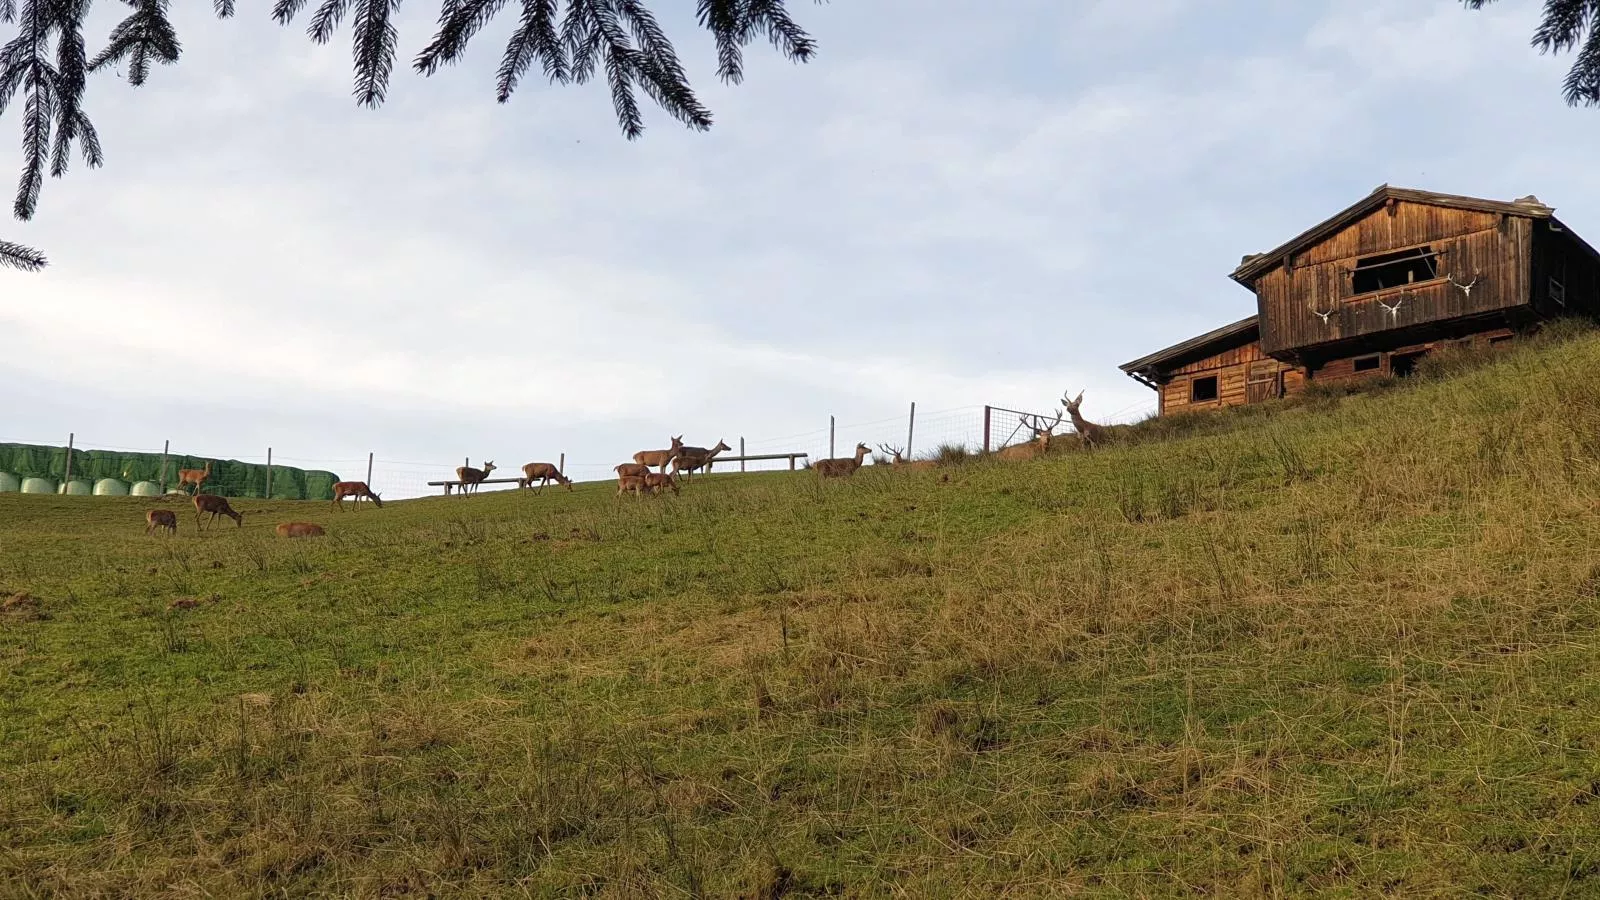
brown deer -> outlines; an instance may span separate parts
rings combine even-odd
[[[565,486],[570,492],[573,488],[572,481],[564,476],[554,464],[537,462],[525,464],[522,468],[524,475],[523,487],[530,487],[534,480],[540,481],[540,485],[536,492],[541,492],[548,482],[552,480]]]
[[[209,476],[211,469],[211,462],[207,460],[203,469],[179,469],[178,474],[178,486],[181,490],[185,485],[193,484],[192,494],[198,494],[204,482]]]
[[[645,476],[638,476],[627,475],[619,477],[619,488],[617,493],[619,497],[626,493],[631,493],[641,497],[650,489]]]
[[[371,491],[366,482],[354,481],[341,481],[333,484],[333,505],[342,510],[344,497],[353,497],[357,509],[361,508],[361,501],[363,497],[370,499],[378,509],[382,507],[381,496]]]
[[[1068,401],[1064,392],[1062,400],[1084,447],[1090,449],[1102,444],[1106,433],[1103,426],[1084,420],[1079,411],[1084,394],[1082,390],[1075,399]]]
[[[649,472],[642,476],[647,487],[655,494],[659,494],[664,490],[670,489],[676,495],[681,493],[677,482],[673,475]]]
[[[1060,424],[1063,416],[1059,411],[1054,419],[1044,424],[1040,416],[1025,415],[1021,417],[1022,424],[1033,432],[1034,437],[1030,441],[1001,448],[995,455],[997,459],[1008,461],[1020,461],[1032,459],[1047,453],[1053,436],[1053,429]]]
[[[636,464],[652,467],[658,467],[659,471],[664,474],[667,466],[683,449],[682,435],[671,438],[671,447],[666,450],[639,451],[632,456]]]
[[[302,522],[287,522],[277,525],[275,531],[278,536],[286,538],[307,537],[318,537],[326,535],[324,529],[317,524]]]
[[[146,515],[147,526],[146,530],[147,536],[159,528],[175,536],[177,529],[177,518],[174,512],[170,510],[149,510]]]
[[[649,465],[638,463],[623,463],[614,467],[614,471],[618,474],[619,478],[629,476],[641,476],[650,473],[651,469]]]
[[[195,494],[192,499],[197,513],[197,526],[198,530],[205,530],[200,518],[202,513],[209,513],[210,517],[205,523],[214,522],[218,515],[227,516],[235,520],[237,526],[242,528],[242,514],[235,511],[231,508],[226,498],[217,495]]]
[[[866,456],[871,450],[864,444],[858,443],[854,456],[845,458],[831,458],[818,460],[813,466],[821,478],[851,476],[862,466]]]
[[[458,467],[456,471],[460,485],[460,495],[464,496],[471,491],[475,492],[481,484],[495,468],[493,461],[487,461],[481,470],[468,466]]]
[[[878,449],[891,456],[891,467],[909,470],[921,470],[935,468],[939,464],[934,460],[908,460],[904,458],[901,450],[885,444],[880,444]]]
[[[696,470],[703,467],[709,471],[715,456],[720,452],[732,450],[726,443],[719,439],[717,445],[710,449],[698,447],[680,447],[678,456],[672,460],[673,474],[683,473],[687,477],[692,477],[692,473]]]

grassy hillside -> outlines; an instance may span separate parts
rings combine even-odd
[[[144,500],[3,496],[0,511],[0,895],[703,896],[1243,895],[1600,896],[1600,385],[1600,338],[1513,352],[1453,380],[1215,420],[1196,436],[1012,465],[975,464],[923,474],[864,470],[852,481],[821,484],[809,473],[705,477],[674,498],[617,500],[609,487],[417,500],[337,516],[321,504],[244,502],[245,524],[196,535],[187,509],[176,540],[143,535]],[[328,523],[327,539],[279,541],[270,525],[293,518]]]

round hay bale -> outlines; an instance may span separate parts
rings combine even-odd
[[[138,497],[156,497],[161,495],[160,485],[156,482],[152,481],[140,481],[133,484],[131,490],[131,495]]]
[[[20,489],[22,493],[37,494],[56,494],[57,487],[55,482],[49,478],[29,477],[22,480]]]
[[[16,492],[20,491],[21,483],[17,476],[7,472],[0,472],[0,492]]]
[[[89,482],[81,480],[75,479],[59,487],[59,493],[66,495],[81,496],[89,496],[93,494],[93,487]]]
[[[103,478],[96,481],[93,486],[93,496],[129,496],[129,485],[121,480],[112,478]]]

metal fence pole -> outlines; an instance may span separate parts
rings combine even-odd
[[[741,473],[746,472],[746,464],[743,458],[746,454],[745,443],[745,439],[742,435],[739,440],[740,469]]]
[[[166,478],[168,463],[168,456],[170,449],[170,440],[166,440],[164,443],[159,481],[159,488],[162,494],[165,495],[167,485]]]
[[[908,418],[908,433],[904,457],[907,461],[911,460],[913,449],[912,450],[914,432],[915,410],[915,403],[913,400],[910,405],[910,412]]]
[[[372,481],[372,477],[374,453],[369,451],[369,458],[368,462],[366,483],[370,489]]]
[[[272,473],[272,447],[267,448],[266,479],[265,499],[271,500]]]
[[[834,416],[830,415],[829,442],[829,458],[834,458],[835,454],[835,429],[836,421]]]
[[[564,477],[564,471],[565,455],[563,451],[560,455],[558,466],[558,470]]]
[[[986,455],[990,450],[990,442],[991,420],[992,407],[988,405],[984,405],[982,450]]]

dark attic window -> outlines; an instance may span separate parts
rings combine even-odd
[[[1360,295],[1439,278],[1437,257],[1430,247],[1420,247],[1407,250],[1365,257],[1358,260],[1352,278],[1352,295]]]
[[[1215,375],[1210,377],[1195,378],[1191,383],[1191,402],[1200,402],[1214,400],[1218,398],[1218,379]]]
[[[1360,357],[1353,360],[1353,371],[1358,372],[1376,371],[1381,368],[1381,355],[1375,354],[1370,356]]]

